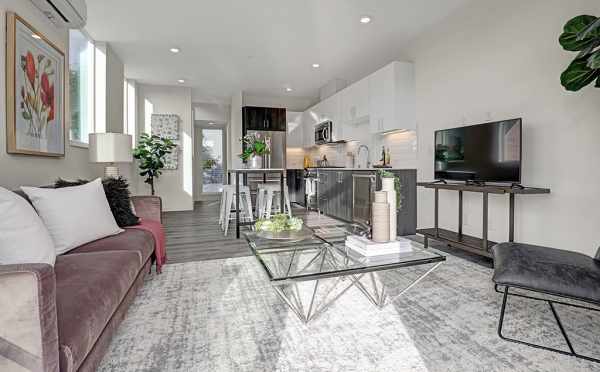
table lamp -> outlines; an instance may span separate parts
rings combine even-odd
[[[129,163],[133,161],[132,152],[132,136],[120,133],[91,133],[89,136],[89,161],[93,163],[109,163],[105,167],[105,177],[119,177],[119,170],[115,163]]]

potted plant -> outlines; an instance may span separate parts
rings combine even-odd
[[[270,153],[270,150],[266,138],[262,138],[259,134],[252,134],[244,136],[242,139],[243,147],[243,152],[239,155],[241,159],[245,162],[250,162],[249,168],[255,169],[262,168],[263,164],[264,156]]]
[[[140,136],[139,144],[133,151],[133,157],[139,161],[140,175],[146,177],[144,182],[150,185],[151,189],[151,195],[155,195],[154,180],[160,176],[165,165],[165,159],[166,155],[171,153],[176,146],[171,140],[154,135],[149,135],[145,133]]]
[[[571,19],[565,24],[563,32],[559,39],[561,46],[568,51],[579,52],[575,58],[561,75],[561,83],[568,91],[577,91],[595,81],[595,87],[600,89],[600,18],[589,15],[581,15]]]

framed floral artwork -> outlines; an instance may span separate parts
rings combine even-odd
[[[6,41],[6,101],[7,153],[60,157],[65,155],[64,77],[65,59],[64,53],[18,15],[7,11],[6,20],[7,24]]]

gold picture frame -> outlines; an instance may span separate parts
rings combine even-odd
[[[66,138],[65,113],[65,53],[16,13],[6,12],[6,140],[8,153],[52,157],[64,157]]]

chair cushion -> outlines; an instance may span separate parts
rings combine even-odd
[[[600,303],[600,261],[580,253],[551,248],[517,243],[501,243],[492,248],[494,256],[494,272],[493,281],[498,284],[512,286],[574,298],[596,303]]]
[[[60,349],[60,371],[76,371],[89,352],[135,280],[139,272],[139,253],[134,251],[108,251],[102,252],[71,254],[58,256],[55,264],[56,286],[56,300],[58,329]]]
[[[116,235],[106,237],[83,245],[72,250],[67,254],[78,253],[116,251],[128,251],[137,252],[139,259],[139,268],[143,266],[154,251],[154,239],[150,232],[134,228],[128,229]]]

